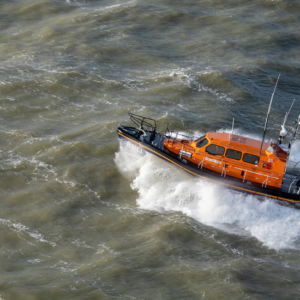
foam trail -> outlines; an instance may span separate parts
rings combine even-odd
[[[176,211],[181,212],[194,219],[202,223],[228,232],[228,231],[243,235],[247,234],[256,238],[266,246],[273,249],[300,249],[300,211],[292,208],[279,205],[271,200],[261,201],[256,197],[222,189],[219,185],[211,184],[204,180],[191,178],[185,173],[149,154],[143,157],[136,159],[125,154],[124,150],[122,147],[120,152],[116,154],[115,162],[123,174],[130,177],[132,180],[131,188],[137,191],[139,195],[137,203],[142,209],[161,211]]]

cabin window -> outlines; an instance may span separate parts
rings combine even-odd
[[[205,138],[201,140],[197,143],[197,147],[200,148],[201,148],[208,144],[208,140]]]
[[[257,165],[259,162],[259,157],[251,154],[245,153],[243,157],[243,161],[249,163]]]
[[[231,149],[227,149],[226,154],[225,156],[229,158],[235,159],[236,160],[240,160],[242,156],[242,152]]]
[[[223,147],[212,144],[210,145],[206,148],[206,152],[210,153],[208,154],[217,155],[223,155],[225,151],[225,148]]]

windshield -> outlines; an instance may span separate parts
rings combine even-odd
[[[204,135],[199,138],[195,140],[197,142],[207,136],[205,135]]]

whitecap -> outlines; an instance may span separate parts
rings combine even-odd
[[[194,219],[203,224],[217,228],[227,232],[254,237],[267,247],[278,250],[281,249],[300,249],[299,239],[300,233],[300,211],[292,208],[280,205],[271,200],[264,199],[260,199],[255,196],[238,193],[223,188],[216,184],[211,183],[203,179],[194,179],[185,173],[149,154],[143,157],[135,158],[125,154],[122,150],[116,154],[115,161],[120,170],[125,176],[129,176],[132,179],[131,188],[139,193],[137,204],[141,209],[160,211],[158,212],[173,211],[180,212]]]

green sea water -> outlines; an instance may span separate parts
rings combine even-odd
[[[0,300],[85,299],[160,299],[164,300],[183,299],[300,299],[300,210],[230,191],[194,178],[151,155],[143,157],[130,157],[120,146],[116,131],[119,123],[131,125],[127,112],[154,118],[160,123],[174,123],[182,131],[200,135],[208,131],[230,131],[233,117],[235,121],[235,133],[261,139],[270,98],[279,74],[280,78],[274,98],[266,140],[277,137],[284,117],[294,99],[295,103],[286,124],[290,125],[300,114],[300,5],[298,1],[286,0],[223,1],[219,0],[156,1],[51,0],[1,0],[0,5],[0,227]],[[295,142],[292,159],[300,161],[300,143]]]

